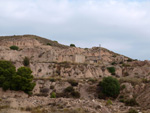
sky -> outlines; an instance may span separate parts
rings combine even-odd
[[[0,0],[0,36],[13,35],[20,35],[29,34],[36,35],[47,38],[52,40],[56,40],[62,44],[69,45],[72,43],[76,45],[77,47],[88,48],[101,44],[101,46],[117,53],[130,57],[134,59],[143,60],[150,60],[150,7],[150,0]]]

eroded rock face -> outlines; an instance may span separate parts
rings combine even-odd
[[[2,46],[6,46],[9,47],[13,45],[21,47],[22,45],[23,47],[26,46],[26,47],[33,46],[40,46],[41,45],[38,41],[34,39],[30,39],[22,37],[19,38],[21,39],[4,39],[0,41],[0,45]]]
[[[44,45],[37,40],[35,39],[24,37],[23,38],[19,38],[14,41],[15,40],[7,40],[5,39],[0,41],[1,45],[0,52],[0,59],[7,60],[14,62],[16,67],[18,68],[22,66],[23,66],[23,59],[27,56],[30,60],[30,68],[32,69],[34,77],[46,77],[51,76],[58,75],[66,77],[70,77],[83,78],[83,77],[88,78],[88,77],[111,76],[111,72],[108,72],[107,67],[111,67],[111,66],[115,67],[116,71],[115,76],[119,77],[126,76],[130,76],[143,77],[147,79],[150,79],[149,75],[150,71],[150,65],[149,61],[137,61],[127,62],[128,58],[121,55],[116,54],[103,48],[101,50],[101,60],[99,60],[99,49],[98,47],[94,47],[90,49],[85,49],[72,47],[68,48],[61,48],[53,46]],[[9,46],[15,44],[20,47],[19,51],[10,50]],[[103,70],[102,67],[106,67]],[[78,65],[72,65],[74,64],[72,63],[76,64]]]
[[[140,93],[137,98],[137,101],[142,108],[145,109],[150,109],[150,85],[149,84],[144,87],[146,88],[143,88],[143,89]]]

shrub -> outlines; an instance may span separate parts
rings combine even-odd
[[[115,62],[110,63],[113,65],[118,64]]]
[[[20,67],[17,71],[16,73],[16,69],[15,67],[11,62],[7,61],[0,61],[0,87],[4,88],[3,89],[3,90],[7,90],[9,89],[19,91],[17,90],[21,90],[25,92],[26,93],[30,94],[30,91],[32,91],[35,85],[36,84],[32,82],[33,78],[33,75],[31,75],[32,72],[30,68],[26,67]]]
[[[63,90],[66,92],[74,92],[74,88],[71,86],[70,86],[65,89]]]
[[[124,100],[123,98],[118,100],[123,103],[125,102],[125,99]]]
[[[67,98],[71,97],[76,98],[80,98],[80,93],[74,90],[75,89],[71,86],[70,86],[65,89],[64,90],[64,94],[60,94],[63,96],[67,97]]]
[[[54,89],[54,86],[52,85],[51,84],[50,89]]]
[[[113,75],[115,75],[115,71],[116,71],[114,67],[108,67],[107,70]]]
[[[138,113],[138,111],[134,109],[131,108],[131,110],[130,108],[128,113]]]
[[[53,41],[54,43],[58,43],[58,41]]]
[[[137,103],[135,98],[131,98],[133,99],[129,99],[125,101],[125,105],[128,106],[135,106],[139,104]]]
[[[51,98],[56,98],[56,93],[54,92],[51,93]]]
[[[57,80],[55,78],[51,78],[49,79],[51,82],[55,82]]]
[[[14,50],[19,50],[19,47],[14,45],[9,47],[11,48],[9,49]]]
[[[24,66],[29,66],[30,62],[29,58],[27,57],[25,57],[23,61]]]
[[[110,77],[104,77],[102,81],[100,83],[100,89],[101,89],[103,94],[106,96],[115,98],[119,95],[120,91],[120,86],[119,82],[116,78]]]
[[[93,78],[89,78],[89,80],[88,81],[92,83],[96,83],[97,81],[97,79]]]
[[[76,91],[73,91],[71,94],[72,97],[76,98],[80,98],[80,93]]]
[[[68,80],[68,82],[73,86],[78,86],[78,82],[72,79]]]
[[[47,43],[47,45],[51,46],[52,44],[51,43]]]
[[[76,47],[75,44],[70,44],[70,47]]]
[[[129,57],[127,61],[129,62],[131,62],[134,61],[130,58]]]
[[[105,95],[104,94],[100,92],[98,95],[98,98],[101,99],[105,99]]]
[[[121,85],[120,90],[124,90],[126,87],[125,85]]]
[[[106,103],[106,105],[112,105],[112,102],[109,98]]]

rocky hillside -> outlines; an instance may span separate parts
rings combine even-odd
[[[83,48],[71,47],[60,44],[56,41],[49,40],[47,39],[32,35],[25,35],[21,36],[0,36],[0,60],[5,60],[12,61],[14,65],[18,68],[24,65],[24,59],[28,58],[30,62],[28,66],[33,71],[34,79],[36,83],[32,96],[28,96],[28,95],[22,92],[10,91],[6,91],[0,90],[0,112],[3,113],[56,113],[118,113],[127,113],[131,108],[135,109],[144,113],[149,113],[150,106],[149,105],[149,97],[150,65],[150,61],[140,61],[134,60],[125,56],[115,53],[104,48],[95,47],[91,48]],[[112,99],[110,103],[110,99],[99,99],[98,90],[97,86],[102,79],[102,77],[112,76],[118,79],[121,85],[121,89],[120,94],[116,100]],[[68,87],[71,87],[71,90],[76,93],[71,94],[71,95],[65,92]],[[20,48],[17,50],[13,50],[9,48],[14,45]],[[50,98],[55,91],[57,99]],[[128,101],[135,104],[131,105],[126,102]],[[134,103],[136,101],[137,104]]]

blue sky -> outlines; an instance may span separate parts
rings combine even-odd
[[[61,43],[68,45],[72,43],[79,47],[90,47],[97,46],[100,44],[104,47],[111,50],[116,52],[130,57],[135,59],[146,60],[150,60],[150,50],[149,52],[150,44],[150,0],[0,0],[0,35],[15,35],[32,34],[41,36],[52,40],[56,40]]]

